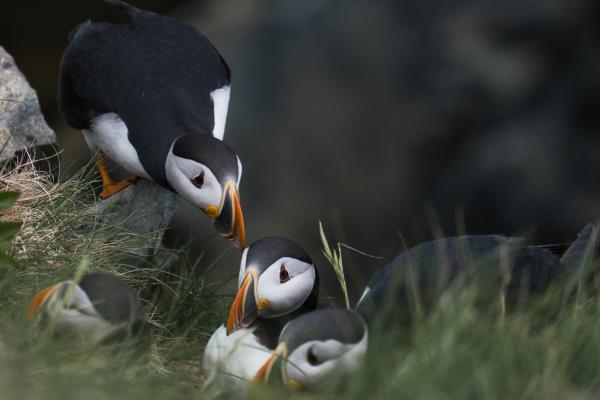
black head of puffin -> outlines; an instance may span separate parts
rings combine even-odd
[[[172,188],[185,199],[209,216],[214,219],[215,228],[225,238],[232,241],[241,249],[245,249],[245,225],[239,197],[239,185],[242,173],[242,167],[239,158],[233,150],[223,142],[211,135],[197,134],[186,134],[178,138],[173,144],[166,160],[165,169],[167,180]]]
[[[317,305],[319,285],[319,276],[314,263],[308,254],[295,242],[283,237],[271,236],[259,240],[253,243],[244,250],[241,261],[238,284],[238,292],[231,306],[226,325],[228,335],[239,329],[249,327],[258,319],[268,319],[272,321],[277,318],[282,325],[290,318],[315,309]]]
[[[326,377],[335,372],[340,373],[352,371],[359,367],[363,361],[366,354],[368,341],[368,328],[366,323],[359,313],[350,309],[320,309],[302,315],[292,320],[285,325],[280,335],[278,345],[271,356],[259,370],[253,380],[253,384],[262,383],[269,383],[282,384],[293,390],[306,389],[316,389],[326,381]]]
[[[104,343],[121,339],[131,336],[147,336],[150,332],[149,325],[146,321],[141,303],[134,290],[124,281],[116,276],[105,273],[93,272],[84,275],[79,282],[72,280],[63,281],[42,290],[34,296],[28,307],[28,316],[32,319],[46,322],[56,336],[70,338],[77,337],[85,342],[98,343]]]

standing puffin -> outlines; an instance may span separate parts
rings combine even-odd
[[[38,319],[48,322],[52,328],[55,335],[59,337],[77,338],[84,342],[93,343],[106,343],[116,341],[131,336],[142,338],[148,336],[150,332],[150,326],[144,315],[143,307],[135,291],[124,281],[118,277],[105,273],[94,272],[85,274],[79,282],[71,280],[64,281],[46,288],[35,295],[28,307],[28,313],[31,319]]]
[[[58,108],[69,124],[82,131],[88,145],[97,155],[97,166],[103,182],[102,198],[106,198],[130,185],[140,178],[149,179],[175,192],[214,219],[217,231],[243,249],[245,245],[245,229],[238,191],[242,170],[241,162],[235,152],[223,142],[230,90],[230,71],[225,61],[207,38],[195,30],[173,19],[138,9],[120,0],[105,0],[125,11],[132,18],[129,23],[119,24],[85,21],[70,33],[70,42],[62,57],[59,76]],[[105,155],[134,175],[132,179],[115,183],[110,179],[104,160]]]
[[[203,359],[203,369],[208,372],[214,371],[244,387],[254,376],[267,360],[277,344],[282,327],[291,319],[315,309],[317,305],[319,285],[318,273],[312,260],[302,248],[293,241],[280,237],[268,237],[258,241],[247,247],[243,253],[239,272],[238,293],[232,305],[226,325],[220,326],[212,335],[205,349]]]

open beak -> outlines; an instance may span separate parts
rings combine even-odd
[[[256,286],[258,279],[258,273],[253,269],[249,269],[246,273],[245,277],[232,304],[227,320],[226,329],[226,334],[228,335],[239,329],[248,327],[256,318],[258,314],[259,307],[257,303]]]
[[[252,384],[267,384],[269,380],[272,371],[275,366],[280,364],[287,356],[287,345],[285,342],[281,342],[277,347],[269,358],[258,371],[252,381]]]
[[[36,294],[30,303],[27,308],[28,317],[33,318],[36,313],[37,313],[48,297],[52,295],[53,292],[57,289],[59,285],[53,285],[42,290]]]
[[[225,238],[234,242],[236,246],[242,250],[245,248],[245,226],[237,187],[233,181],[229,181],[224,187],[224,193],[220,213],[215,219],[214,224],[218,232]]]

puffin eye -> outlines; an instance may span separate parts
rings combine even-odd
[[[204,177],[205,173],[203,170],[199,175],[195,177],[191,180],[192,184],[198,188],[200,188],[203,186],[204,182]]]
[[[284,265],[282,264],[280,268],[279,279],[280,277],[280,283],[282,283],[286,282],[290,280],[290,277],[288,272]]]
[[[307,352],[307,359],[309,363],[310,364],[314,366],[315,366],[321,363],[320,362],[319,358],[315,355],[312,347],[310,347]]]

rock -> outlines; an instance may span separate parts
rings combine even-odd
[[[42,114],[36,92],[31,88],[23,74],[19,70],[10,54],[0,47],[0,161],[11,160],[17,152],[36,146],[47,145],[56,143],[56,137],[54,132],[47,124]]]
[[[94,212],[104,216],[110,224],[118,225],[124,236],[133,233],[140,237],[141,241],[136,249],[131,252],[132,259],[126,261],[132,268],[145,266],[149,262],[161,265],[169,263],[171,256],[169,252],[162,249],[161,245],[164,234],[164,230],[170,222],[179,204],[179,198],[175,193],[165,189],[150,180],[141,179],[137,183],[105,200],[98,201],[94,207]]]

